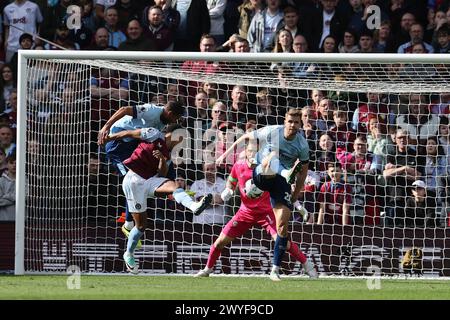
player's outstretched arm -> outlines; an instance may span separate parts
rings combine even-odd
[[[135,130],[126,130],[118,132],[114,134],[109,134],[105,139],[105,143],[114,140],[119,140],[125,138],[141,139],[141,133],[142,129],[137,129]]]
[[[236,147],[237,146],[242,143],[247,139],[250,139],[254,137],[254,132],[249,132],[244,134],[240,137],[216,160],[216,165],[221,165],[222,163],[226,158]]]
[[[116,111],[106,123],[99,132],[98,137],[98,145],[103,145],[107,142],[108,142],[107,138],[110,129],[113,124],[124,116],[126,115],[133,116],[133,107],[131,106],[125,106]]]

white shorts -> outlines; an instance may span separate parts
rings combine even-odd
[[[134,172],[129,170],[125,176],[123,181],[122,186],[125,196],[127,200],[128,210],[132,213],[138,213],[145,212],[147,208],[147,198],[154,197],[155,190],[159,187],[165,182],[169,180],[168,178],[154,176],[146,180]]]

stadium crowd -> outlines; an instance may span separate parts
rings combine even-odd
[[[94,137],[109,117],[121,106],[151,103],[165,105],[168,101],[183,100],[186,106],[185,125],[190,131],[199,123],[205,138],[203,148],[213,141],[216,156],[226,149],[229,131],[237,129],[246,132],[267,125],[282,124],[287,108],[302,108],[302,132],[310,145],[310,167],[302,200],[310,216],[293,216],[294,221],[309,223],[380,225],[403,227],[441,227],[450,226],[447,210],[450,200],[450,162],[449,93],[382,94],[368,89],[366,93],[251,87],[241,85],[227,86],[214,83],[178,82],[163,78],[98,68],[89,81],[92,101],[91,121]],[[15,138],[17,103],[17,49],[76,50],[273,52],[374,53],[448,53],[450,49],[450,2],[445,0],[243,0],[166,0],[144,1],[122,0],[77,0],[33,1],[16,0],[3,4],[0,28],[0,164],[3,174],[0,179],[0,220],[14,220]],[[277,64],[249,64],[241,68],[208,61],[186,61],[179,68],[184,71],[212,74],[235,68],[237,73],[253,68],[279,80],[347,76],[351,81],[352,67],[364,71],[364,66],[345,66],[350,69],[339,75],[326,64],[301,63]],[[217,199],[205,216],[196,217],[193,222],[223,224],[232,214],[221,200],[219,195],[232,164],[243,155],[237,150],[224,165],[177,166],[178,177],[195,186],[195,191],[213,190]],[[52,70],[47,70],[47,76],[35,84],[34,99],[42,110],[45,101],[55,100],[66,109],[76,93],[70,73],[64,81],[53,75]],[[404,77],[406,82],[418,76],[435,80],[449,73],[446,67],[437,65],[430,69],[422,69],[413,65],[393,65],[386,65],[382,73],[387,80]],[[98,185],[108,185],[108,181],[119,181],[118,173],[111,173],[106,160],[100,153],[92,156]],[[381,7],[380,29],[370,30],[366,25],[371,4]],[[79,6],[82,24],[73,29],[72,14],[66,13],[71,5]],[[62,120],[52,118],[51,111],[40,110],[35,116],[43,123]],[[99,200],[98,189],[94,188],[92,196],[104,207],[111,206],[107,196]],[[168,215],[157,211],[157,217],[167,219]]]

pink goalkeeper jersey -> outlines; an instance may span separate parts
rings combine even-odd
[[[229,178],[233,182],[238,182],[241,198],[241,205],[240,209],[248,213],[257,213],[272,212],[272,208],[270,202],[270,196],[268,192],[264,192],[260,198],[254,199],[248,198],[244,192],[245,184],[247,180],[252,179],[252,175],[253,169],[249,168],[245,160],[240,160],[233,165]]]

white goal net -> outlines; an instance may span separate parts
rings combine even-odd
[[[82,272],[121,273],[126,271],[122,256],[127,244],[121,229],[125,204],[119,171],[109,160],[103,148],[97,145],[97,133],[106,122],[121,106],[138,106],[149,103],[160,105],[181,99],[186,107],[182,127],[176,132],[183,137],[182,145],[172,153],[176,177],[198,196],[207,189],[220,196],[233,164],[243,156],[240,149],[231,154],[224,165],[214,166],[213,160],[242,133],[269,125],[282,124],[287,108],[299,108],[302,113],[301,131],[310,146],[310,167],[301,202],[309,214],[305,216],[294,210],[289,226],[290,237],[315,264],[319,272],[328,275],[367,275],[376,270],[385,275],[396,275],[411,271],[430,276],[450,276],[450,214],[448,209],[450,161],[450,59],[445,55],[277,54],[196,53],[54,52],[21,52],[19,87],[17,220],[16,274],[57,272],[62,273],[75,266]],[[237,192],[230,201],[223,204],[219,201],[196,217],[169,198],[148,199],[148,227],[136,255],[142,274],[193,274],[205,266],[210,247],[239,207],[240,200]],[[265,230],[255,225],[224,250],[215,267],[215,273],[261,275],[270,272],[273,244]],[[303,275],[302,265],[286,253],[282,264],[283,274]],[[420,256],[405,264],[405,256],[411,248],[420,249]]]

